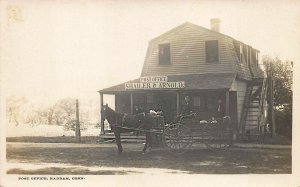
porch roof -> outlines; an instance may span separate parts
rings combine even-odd
[[[125,84],[128,83],[140,83],[140,78],[135,79],[124,83],[100,90],[98,92],[106,94],[113,94],[125,92],[143,91],[154,90],[158,91],[161,90],[211,90],[230,89],[234,79],[236,78],[236,74],[232,73],[210,73],[208,74],[195,74],[173,75],[169,75],[167,76],[168,82],[175,82],[184,81],[185,83],[185,87],[183,88],[161,89],[153,89],[149,88],[145,89],[125,89]]]

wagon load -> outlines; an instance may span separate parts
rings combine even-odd
[[[164,133],[165,135],[165,140],[166,144],[171,150],[175,150],[179,151],[181,150],[185,150],[191,147],[193,143],[199,142],[205,144],[208,148],[213,150],[217,150],[229,147],[232,143],[233,139],[232,138],[233,131],[231,123],[231,118],[228,116],[219,119],[203,120],[199,120],[195,114],[192,118],[182,117],[179,122],[170,125],[166,128]]]

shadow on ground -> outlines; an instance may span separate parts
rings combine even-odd
[[[51,163],[57,163],[88,167],[113,167],[156,168],[178,170],[190,173],[223,174],[260,173],[291,173],[291,149],[283,149],[241,148],[232,148],[219,152],[215,152],[202,148],[193,149],[183,154],[179,155],[171,153],[163,149],[154,149],[150,152],[146,154],[141,154],[140,147],[136,147],[132,148],[130,144],[124,144],[124,153],[121,155],[116,154],[116,149],[114,145],[110,146],[96,147],[42,147],[27,147],[25,143],[23,147],[14,148],[13,146],[7,146],[7,156],[8,162],[12,160],[25,163],[49,163],[48,169],[24,170],[15,168],[8,171],[8,174],[85,174],[105,174],[109,175],[116,174],[128,174],[133,171],[93,171],[68,168],[61,168],[51,167]]]

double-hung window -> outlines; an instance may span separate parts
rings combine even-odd
[[[206,41],[205,44],[206,60],[207,63],[218,63],[219,61],[219,53],[218,40],[209,40],[211,41]]]
[[[170,61],[171,61],[170,47],[170,43],[165,43],[167,44],[160,44],[159,47],[159,64],[162,65],[167,65],[171,63]]]

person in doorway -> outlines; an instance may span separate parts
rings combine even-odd
[[[216,117],[219,118],[223,118],[221,117],[225,116],[225,107],[223,102],[220,98],[218,101],[216,112]]]
[[[192,108],[190,98],[189,96],[185,96],[185,106],[184,106],[182,111],[181,114],[183,116],[188,115],[192,113]]]

